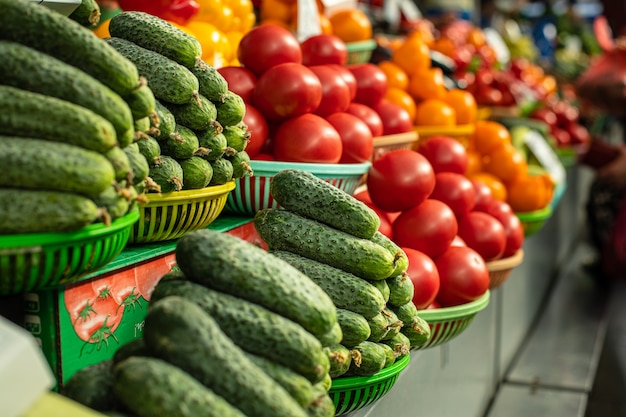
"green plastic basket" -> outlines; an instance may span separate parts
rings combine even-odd
[[[530,212],[517,212],[516,214],[522,224],[524,231],[525,238],[531,236],[540,231],[543,227],[546,221],[551,217],[553,210],[551,204],[542,209]]]
[[[40,233],[0,236],[0,295],[18,294],[71,283],[86,275],[95,271],[115,258],[124,248],[128,242],[132,226],[139,218],[139,211],[135,210],[106,226],[100,223],[87,226],[75,232],[59,233]]]
[[[397,380],[401,371],[405,369],[411,359],[408,354],[398,359],[392,366],[383,369],[374,375],[366,377],[341,377],[333,379],[331,388],[329,394],[333,400],[336,411],[336,416],[344,415],[362,408],[369,405],[383,397],[390,390]]]
[[[413,350],[420,350],[435,347],[443,344],[451,340],[460,334],[469,327],[478,312],[486,308],[489,303],[490,297],[489,289],[483,296],[469,303],[456,306],[427,310],[420,310],[419,315],[421,318],[428,322],[431,328],[431,336],[427,342],[420,346],[411,348]]]
[[[348,54],[347,59],[347,64],[354,64],[365,63],[369,62],[373,52],[377,45],[377,42],[373,39],[363,41],[346,43],[347,50]]]
[[[279,206],[270,194],[270,182],[272,177],[282,170],[287,169],[300,169],[310,172],[349,194],[353,194],[364,176],[369,170],[371,163],[367,162],[355,164],[329,164],[299,163],[268,161],[253,161],[249,163],[254,172],[252,176],[246,176],[237,180],[235,189],[229,193],[225,208],[226,212],[249,216],[253,216],[258,211],[265,208],[275,208]]]

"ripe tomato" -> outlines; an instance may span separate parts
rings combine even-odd
[[[367,125],[357,117],[348,113],[342,112],[336,112],[326,117],[326,119],[338,132],[342,142],[342,153],[339,163],[362,163],[371,159],[373,151],[373,138]]]
[[[524,231],[520,220],[507,203],[497,200],[493,200],[488,206],[486,212],[498,220],[504,228],[506,239],[506,245],[502,257],[504,258],[512,256],[523,246],[524,238]]]
[[[516,178],[526,176],[528,172],[528,167],[526,159],[512,144],[508,143],[497,147],[483,158],[483,169],[487,172],[492,174],[505,183],[511,182]]]
[[[434,301],[438,293],[440,285],[439,275],[434,261],[428,256],[422,252],[408,247],[402,247],[407,256],[409,261],[407,271],[409,277],[413,283],[414,287],[414,295],[412,301],[418,309],[425,309]]]
[[[292,63],[285,63],[270,68],[259,78],[253,96],[253,103],[267,119],[279,120],[312,112],[319,106],[322,98],[322,87],[319,79],[310,69],[300,64]]]
[[[406,38],[394,52],[392,56],[392,62],[399,67],[404,70],[407,74],[411,75],[416,71],[429,69],[431,62],[429,49],[426,43],[419,37],[412,37]]]
[[[383,210],[390,212],[396,212],[406,210],[419,205],[432,193],[435,185],[435,176],[431,166],[423,156],[412,150],[401,149],[388,152],[373,162],[367,177],[367,186],[372,201]]]
[[[444,172],[452,172],[460,174],[465,174],[468,164],[468,156],[465,148],[460,142],[453,138],[446,136],[434,136],[422,141],[418,144],[417,151],[426,157],[431,164],[435,173]]]
[[[383,135],[383,122],[380,116],[375,110],[368,106],[363,104],[352,102],[345,111],[356,116],[364,122],[369,128],[371,132],[373,137],[378,137]]]
[[[354,100],[357,90],[357,81],[354,75],[346,66],[336,65],[331,64],[330,67],[337,71],[344,81],[348,86],[350,93],[350,101]]]
[[[268,137],[269,131],[268,125],[264,117],[258,109],[249,103],[246,103],[246,111],[243,120],[247,127],[250,134],[250,139],[246,147],[246,151],[251,158],[257,155],[263,147]]]
[[[474,210],[486,212],[490,203],[494,200],[492,192],[490,188],[483,182],[479,180],[470,179],[475,191],[475,201]]]
[[[437,99],[428,99],[419,103],[416,108],[415,124],[419,126],[456,126],[456,118],[454,109],[442,101]]]
[[[302,63],[302,52],[299,43],[293,34],[287,29],[273,25],[262,25],[254,28],[247,32],[240,41],[238,48],[238,59],[241,65],[249,69],[258,77],[270,68],[283,63]]]
[[[339,134],[331,124],[321,117],[311,113],[307,113],[287,120],[280,124],[273,140],[273,150],[275,158],[280,161],[322,163],[338,163],[342,153],[342,143]]]
[[[467,246],[473,249],[482,256],[485,261],[491,261],[500,258],[505,250],[506,242],[506,236],[503,225],[494,217],[486,213],[478,211],[473,211],[458,219],[458,234],[463,239]]]
[[[464,239],[460,238],[457,234],[451,243],[451,246],[467,246],[467,244],[462,240]]]
[[[472,180],[476,180],[481,182],[487,186],[491,191],[492,197],[498,200],[507,201],[508,192],[507,188],[501,180],[495,176],[486,172],[480,172],[467,176]]]
[[[377,112],[381,119],[383,124],[383,135],[390,135],[400,133],[410,132],[413,128],[413,124],[409,114],[404,108],[383,98],[372,108]]]
[[[345,42],[338,37],[333,35],[324,34],[320,34],[309,37],[301,43],[302,57],[302,64],[307,66],[331,64],[345,65],[347,60],[347,48]]]
[[[307,67],[318,77],[321,84],[322,90],[322,94],[321,101],[318,106],[314,111],[315,114],[325,117],[337,112],[344,112],[350,104],[350,92],[348,86],[338,72],[331,67],[326,65],[316,65]]]
[[[365,63],[359,64],[348,65],[347,67],[352,73],[357,81],[357,89],[354,101],[373,107],[381,101],[385,94],[387,89],[387,79],[385,74],[377,65],[370,63]]]
[[[346,8],[337,11],[328,17],[332,26],[333,34],[337,36],[345,42],[354,42],[372,39],[373,30],[371,22],[367,15],[361,10],[354,8]]]
[[[468,247],[451,246],[451,247],[434,260],[437,267],[440,278],[440,287],[437,299],[441,306],[446,307],[458,305],[467,303],[477,299],[485,293],[489,289],[490,279],[486,264],[482,257],[475,251]]]
[[[458,224],[453,212],[445,203],[431,199],[427,199],[417,206],[404,211],[399,215],[393,223],[393,232],[394,240],[399,246],[412,248],[420,251],[434,259],[447,250],[458,231]]]
[[[379,68],[384,72],[387,78],[389,87],[395,87],[406,91],[409,83],[409,78],[406,72],[402,68],[390,61],[382,61],[378,63]]]
[[[407,90],[413,97],[416,101],[429,100],[436,100],[443,101],[447,94],[442,70],[439,68],[431,68],[427,69],[424,69],[411,73]]]
[[[413,120],[415,116],[416,110],[416,104],[414,100],[409,93],[404,90],[400,89],[396,87],[389,87],[384,97],[387,100],[401,107],[406,110],[409,115],[410,119]]]
[[[384,211],[375,205],[372,201],[369,195],[369,193],[366,189],[354,194],[354,198],[364,203],[376,213],[380,219],[380,225],[378,231],[389,238],[389,239],[393,239],[392,223],[388,213]]]
[[[470,180],[462,174],[451,172],[440,172],[435,175],[435,187],[429,198],[444,202],[454,213],[457,218],[464,216],[473,209],[475,202],[475,190]]]
[[[475,129],[471,140],[473,145],[478,152],[482,154],[486,154],[498,147],[511,142],[510,134],[507,128],[501,124],[493,121],[486,121],[480,120],[475,123]]]
[[[469,124],[475,122],[477,115],[477,104],[473,95],[467,91],[459,89],[450,89],[445,96],[444,101],[455,110],[456,120],[456,124]]]
[[[253,93],[258,80],[257,76],[248,69],[243,67],[231,66],[226,66],[218,69],[218,71],[227,81],[229,90],[237,94],[247,103],[251,103],[253,98]]]

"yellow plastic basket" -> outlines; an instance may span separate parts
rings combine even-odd
[[[414,126],[414,131],[419,135],[419,140],[415,142],[414,149],[416,149],[420,142],[426,140],[431,137],[438,136],[447,136],[458,140],[465,145],[467,145],[468,140],[474,132],[475,128],[475,124],[465,124],[467,125],[447,126]]]
[[[487,262],[486,263],[490,278],[490,290],[495,289],[501,285],[507,280],[514,268],[520,265],[523,261],[523,250],[519,249],[515,254],[509,257]]]
[[[365,63],[369,62],[373,52],[377,45],[377,42],[373,39],[363,41],[346,43],[347,50],[348,54],[347,59],[347,64],[354,64]]]
[[[229,192],[235,188],[235,181],[233,180],[225,184],[194,190],[180,191],[162,194],[148,194],[149,203],[140,206],[140,215],[139,220],[135,225],[129,242],[135,244],[170,240],[179,238],[186,233],[206,227],[215,220],[224,208]]]

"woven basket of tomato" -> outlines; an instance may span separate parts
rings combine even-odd
[[[486,263],[490,278],[490,290],[494,290],[504,283],[508,278],[515,267],[519,266],[523,260],[523,250],[519,249],[515,254],[509,257],[495,260]]]

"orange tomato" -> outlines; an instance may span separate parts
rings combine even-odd
[[[321,32],[322,34],[326,34],[330,35],[333,34],[333,28],[329,18],[322,13],[320,12],[319,16],[319,20]]]
[[[345,42],[356,42],[371,39],[373,35],[373,30],[372,25],[367,15],[359,9],[343,9],[334,13],[329,17],[333,30],[333,34],[341,39]]]
[[[528,175],[528,167],[525,157],[511,144],[504,144],[506,145],[497,147],[490,153],[484,156],[483,161],[483,167],[485,171],[494,175],[505,183],[509,183],[520,177]]]
[[[507,202],[515,212],[529,212],[539,210],[545,208],[550,202],[552,198],[554,189],[554,185],[552,180],[548,174],[539,174],[541,175],[525,176],[520,177],[508,185],[508,195]]]
[[[511,143],[511,139],[510,134],[507,128],[501,124],[494,121],[478,120],[475,124],[475,129],[471,139],[472,146],[481,154],[486,154],[491,152],[496,148]]]
[[[106,38],[110,37],[109,28],[110,20],[112,19],[108,19],[103,21],[96,27],[96,28],[92,30],[95,35],[99,38]]]
[[[452,39],[444,37],[440,37],[433,42],[430,48],[435,51],[439,52],[449,57],[453,57],[455,54],[457,48],[455,43]]]
[[[419,126],[455,126],[455,116],[454,109],[442,101],[434,99],[429,99],[423,101],[417,105],[415,117],[415,124]]]
[[[392,53],[392,62],[404,70],[409,76],[417,71],[428,69],[430,66],[431,61],[429,48],[421,38],[415,36],[410,38],[406,38],[398,48]]]
[[[486,41],[484,33],[480,28],[474,27],[468,33],[466,38],[466,42],[474,47],[479,48],[486,45]]]
[[[492,193],[494,199],[507,202],[508,191],[506,185],[502,181],[492,174],[485,172],[479,172],[466,176],[470,179],[479,181],[483,183],[489,187]]]
[[[432,68],[411,73],[409,77],[409,82],[407,90],[413,97],[417,101],[431,99],[436,99],[442,101],[445,99],[447,93],[443,76],[443,71],[439,68]]]
[[[388,87],[395,87],[403,90],[407,90],[409,82],[409,78],[405,71],[397,65],[390,61],[383,61],[378,64],[379,68],[384,72],[387,77],[387,83]]]
[[[386,99],[398,105],[407,111],[412,120],[414,120],[416,115],[416,104],[410,94],[404,90],[396,87],[388,87],[385,96]]]
[[[259,17],[261,21],[272,20],[276,20],[288,23],[292,22],[296,5],[287,3],[280,0],[263,0],[260,5],[259,12]]]
[[[288,30],[291,30],[290,24],[286,22],[280,20],[274,19],[264,19],[266,20],[262,20],[257,24],[260,25],[266,25],[266,24],[278,26]]]
[[[454,109],[456,113],[456,123],[460,125],[475,123],[477,116],[477,104],[473,95],[467,91],[459,89],[450,89],[445,96],[444,101]]]
[[[466,152],[468,161],[467,169],[464,175],[469,176],[477,173],[483,171],[482,164],[482,155],[472,150],[468,149]]]

